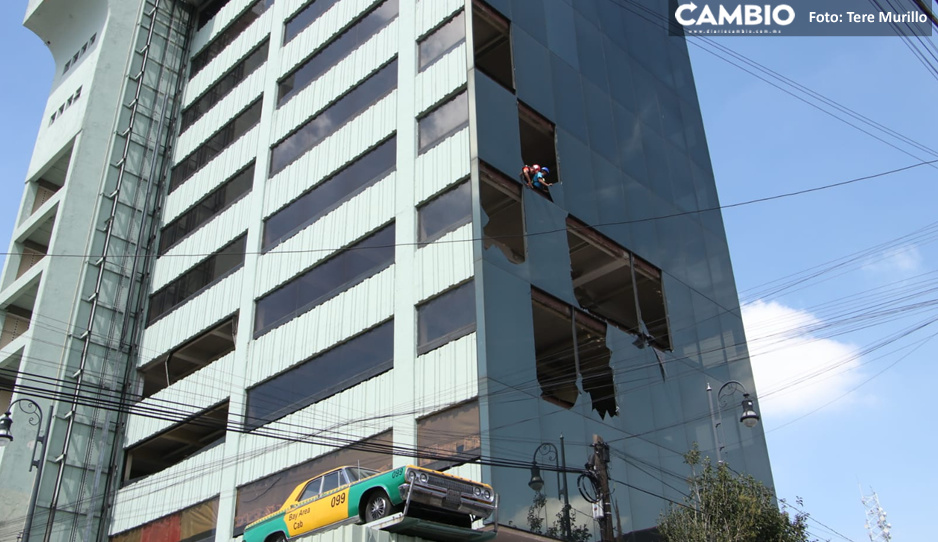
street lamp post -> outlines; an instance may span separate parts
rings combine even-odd
[[[38,492],[43,469],[44,457],[46,450],[46,443],[51,427],[51,415],[48,419],[45,434],[40,434],[43,415],[42,410],[36,402],[27,398],[21,398],[10,403],[7,411],[0,419],[0,448],[13,441],[13,436],[11,432],[12,420],[11,414],[14,406],[19,404],[21,410],[28,416],[27,421],[30,425],[36,426],[37,432],[29,470],[31,472],[33,468],[37,470],[27,511],[27,515],[22,538],[23,542],[28,542],[33,520]],[[38,444],[42,444],[43,448],[41,456],[38,452]]]
[[[537,493],[543,488],[544,484],[537,461],[539,455],[548,461],[553,461],[555,466],[558,480],[559,495],[563,502],[562,519],[561,517],[564,540],[570,541],[571,537],[571,531],[570,508],[568,496],[565,455],[564,438],[561,433],[560,440],[559,464],[558,460],[558,448],[551,443],[543,443],[535,450],[532,460],[531,472],[532,476],[528,485]]]
[[[710,414],[716,449],[717,461],[722,464],[722,452],[723,446],[719,438],[718,430],[722,425],[722,410],[728,407],[729,398],[738,392],[742,393],[743,398],[741,405],[743,412],[739,421],[747,427],[752,428],[757,424],[760,418],[754,408],[754,401],[742,383],[732,380],[722,385],[717,392],[720,408],[715,414],[711,386],[707,382],[707,391]]]

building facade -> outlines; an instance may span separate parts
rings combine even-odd
[[[499,525],[541,533],[558,524],[560,478],[545,473],[543,506],[528,485],[531,461],[577,469],[588,459],[594,434],[608,442],[616,519],[623,534],[651,529],[670,501],[680,501],[687,471],[681,457],[693,444],[772,484],[762,429],[711,421],[707,390],[735,379],[754,392],[736,290],[685,41],[667,32],[665,2],[534,0],[31,0],[24,23],[46,42],[57,62],[47,116],[37,141],[0,291],[2,387],[37,400],[52,419],[29,540],[226,540],[238,537],[248,523],[276,509],[296,484],[340,463],[382,468],[417,463],[493,484],[500,493]],[[34,473],[27,471],[32,426],[15,423],[15,440],[0,456],[3,537],[24,531]],[[573,473],[566,476],[575,529],[598,532]],[[546,191],[525,187],[517,178],[522,164],[546,165],[555,184]],[[724,418],[735,421],[738,409],[728,402]]]

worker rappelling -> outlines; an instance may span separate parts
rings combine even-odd
[[[540,166],[537,163],[532,166],[525,165],[522,170],[520,176],[523,183],[530,188],[536,189],[549,196],[548,188],[555,183],[546,180],[550,172],[549,168]]]

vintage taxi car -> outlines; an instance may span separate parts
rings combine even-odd
[[[353,522],[369,523],[400,511],[422,514],[432,520],[468,526],[473,519],[484,519],[490,516],[497,506],[494,490],[488,485],[428,469],[410,465],[383,472],[349,466],[337,468],[298,485],[278,511],[248,525],[244,532],[244,542],[279,542],[326,527]]]

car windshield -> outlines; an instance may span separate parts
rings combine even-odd
[[[379,471],[358,467],[347,467],[346,472],[350,482],[354,482],[359,480],[365,478],[372,476],[379,473]]]

